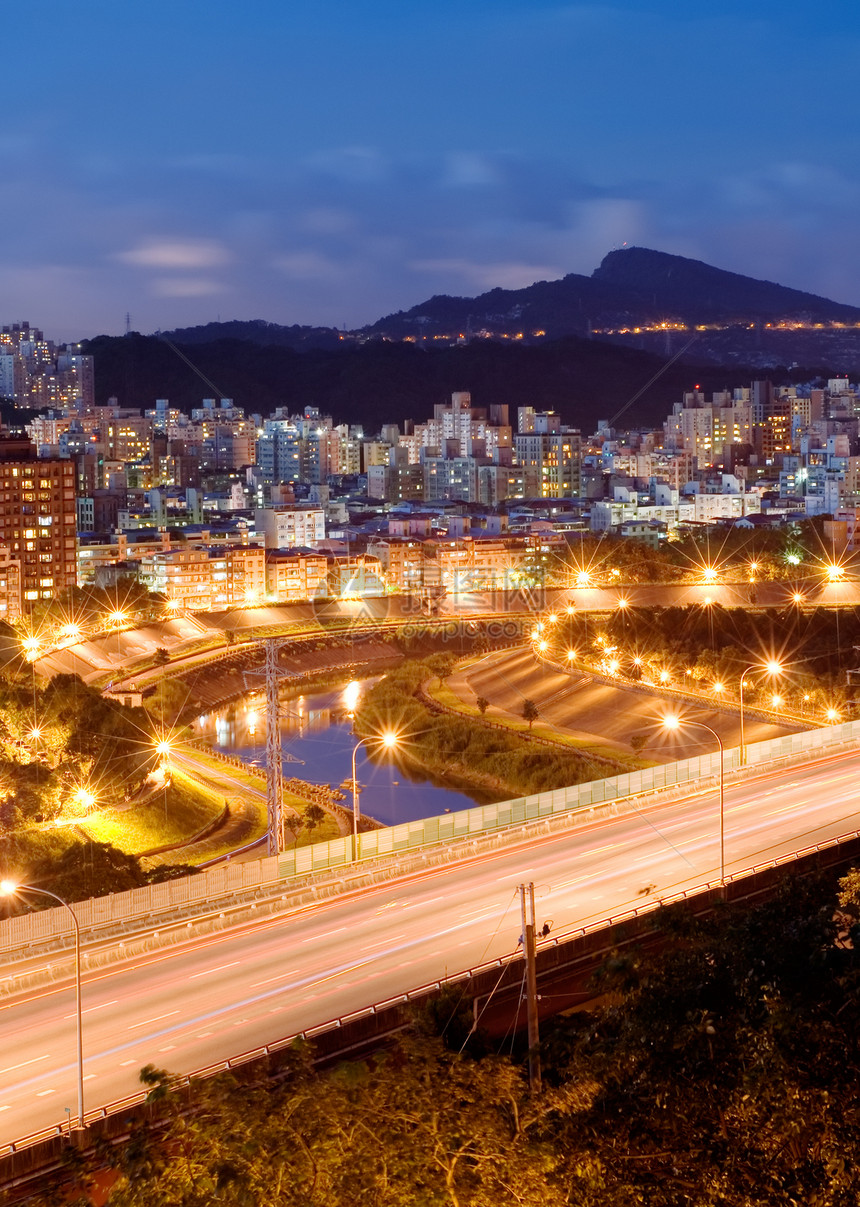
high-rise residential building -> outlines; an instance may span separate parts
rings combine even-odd
[[[325,514],[322,508],[290,506],[279,506],[255,509],[255,524],[257,532],[263,535],[266,549],[286,549],[300,547],[313,547],[325,538]]]
[[[559,432],[541,432],[533,429],[525,433],[518,433],[514,439],[517,466],[522,470],[524,477],[524,492],[527,497],[551,498],[576,497],[581,493],[581,433],[573,429],[564,429]]]
[[[49,599],[76,583],[76,537],[75,466],[71,461],[58,459],[37,460],[35,447],[27,440],[0,437],[0,547],[8,549],[11,558],[20,562],[20,588],[21,608],[26,611],[38,599]]]
[[[25,322],[3,327],[0,333],[0,395],[13,399],[18,406],[42,409],[51,406],[74,406],[91,407],[94,403],[93,358],[82,354],[78,345],[68,345],[59,349],[38,330]]]

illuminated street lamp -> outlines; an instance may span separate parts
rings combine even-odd
[[[719,800],[720,822],[720,885],[725,887],[725,821],[724,798],[724,749],[722,740],[718,732],[706,724],[696,721],[681,721],[677,716],[669,715],[664,717],[662,723],[665,729],[674,731],[687,727],[696,727],[708,731],[717,741],[719,748]]]
[[[373,742],[389,750],[396,749],[399,739],[398,734],[389,730],[381,735],[370,738],[361,739],[355,744],[352,754],[352,794],[353,816],[353,861],[357,861],[360,855],[358,822],[359,824],[359,815],[358,792],[356,777],[356,756],[359,748]]]
[[[74,795],[75,802],[86,812],[95,804],[96,797],[90,790],[81,785],[76,791]]]
[[[77,1129],[81,1130],[85,1127],[84,1114],[82,1026],[80,926],[75,912],[63,898],[48,890],[4,879],[0,884],[0,894],[7,897],[13,897],[20,893],[30,892],[46,896],[54,900],[70,914],[74,928],[76,997],[77,1083],[78,1111],[77,1120]]]
[[[41,650],[41,640],[33,634],[23,639],[22,646],[27,660],[33,662],[37,659]]]
[[[830,708],[826,711],[826,719],[832,723],[837,723],[840,719],[840,715],[836,709]]]
[[[758,663],[748,666],[741,674],[739,686],[740,736],[740,761],[743,766],[746,761],[744,719],[744,684],[746,675],[753,671],[762,671],[772,677],[780,676],[784,669],[780,662],[771,658],[764,666]]]

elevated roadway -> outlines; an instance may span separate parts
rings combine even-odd
[[[682,607],[712,603],[731,608],[751,607],[749,583],[726,584],[652,584],[586,588],[453,593],[440,601],[438,617],[426,617],[420,597],[406,594],[356,600],[329,600],[210,613],[198,613],[95,635],[89,639],[49,650],[33,664],[38,674],[47,679],[58,673],[78,673],[86,682],[103,683],[112,678],[120,680],[133,672],[135,665],[147,665],[158,648],[166,649],[173,659],[191,657],[197,649],[201,659],[223,654],[227,632],[248,641],[283,632],[318,638],[326,633],[346,635],[361,643],[365,630],[384,623],[398,626],[423,623],[434,618],[442,623],[482,616],[498,624],[503,634],[505,619],[534,615],[545,609],[572,605],[579,611],[605,611],[617,607],[620,597],[637,607]],[[785,607],[798,593],[803,600],[798,606],[852,606],[860,604],[860,581],[826,583],[820,578],[758,584],[755,595],[756,608]]]
[[[552,919],[554,936],[717,878],[719,862],[717,795],[713,788],[550,836],[515,840],[513,846],[358,891],[290,913],[272,916],[86,976],[83,988],[85,1081],[88,1109],[93,1112],[136,1091],[139,1067],[151,1063],[181,1074],[198,1070],[515,951],[520,930],[516,885],[527,880],[537,885],[539,923]],[[730,874],[856,830],[860,752],[852,751],[792,767],[761,772],[726,789],[726,871]],[[74,992],[68,983],[4,1003],[0,1017],[0,1145],[64,1122],[75,1103]]]

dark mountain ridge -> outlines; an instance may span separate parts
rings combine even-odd
[[[187,412],[216,389],[252,413],[268,414],[279,405],[297,411],[314,404],[340,422],[363,423],[371,432],[384,422],[423,419],[455,390],[470,390],[478,407],[496,402],[558,410],[565,421],[590,430],[598,418],[612,416],[651,379],[655,380],[627,416],[631,422],[660,422],[675,401],[696,384],[706,391],[747,385],[761,375],[782,383],[859,371],[860,357],[860,310],[812,294],[718,269],[697,261],[640,248],[610,252],[590,277],[575,274],[516,290],[493,289],[475,298],[435,297],[356,332],[297,325],[286,327],[260,320],[214,323],[155,336],[98,337],[86,346],[95,357],[98,399],[115,395],[124,406],[151,407],[155,398],[165,396]],[[183,348],[206,382],[178,357],[166,339]]]
[[[363,328],[344,333],[332,328],[293,325],[288,327],[259,320],[209,324],[167,333],[175,343],[200,344],[226,338],[304,351],[375,339],[406,340],[426,345],[432,342],[466,342],[477,337],[533,343],[574,335],[642,348],[668,357],[695,336],[695,349],[689,355],[700,363],[731,364],[741,362],[760,369],[780,364],[827,364],[840,373],[860,359],[860,309],[810,293],[720,269],[693,259],[634,246],[609,253],[590,276],[573,273],[555,281],[540,281],[518,290],[496,288],[473,298],[438,294],[404,311],[392,313]]]
[[[365,330],[374,334],[427,337],[443,328],[496,333],[516,334],[512,326],[526,339],[541,331],[551,338],[563,334],[589,335],[592,331],[623,326],[647,327],[665,321],[686,325],[760,323],[803,318],[813,322],[860,322],[860,310],[813,294],[719,269],[696,260],[652,250],[633,247],[609,253],[590,277],[573,273],[555,281],[541,281],[520,290],[494,289],[472,299],[437,295],[403,312],[387,315]]]

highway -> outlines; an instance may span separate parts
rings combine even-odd
[[[539,924],[551,919],[554,933],[599,920],[636,904],[717,878],[719,817],[716,790],[710,789],[676,801],[523,844],[359,892],[288,915],[272,917],[84,977],[83,1006],[86,1105],[89,1111],[136,1091],[139,1067],[151,1063],[177,1073],[192,1071],[515,950],[521,928],[515,887],[522,881],[535,881]],[[728,873],[856,829],[860,752],[853,752],[766,774],[726,788],[726,864]],[[65,1120],[76,1101],[74,990],[70,983],[11,1001],[0,1008],[0,1142],[6,1143]]]

